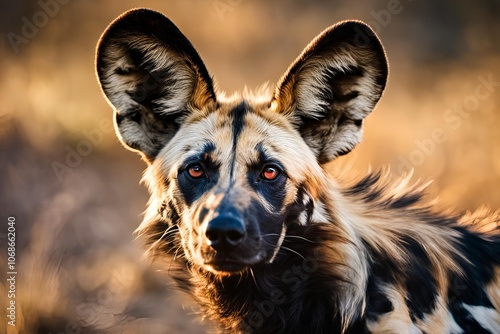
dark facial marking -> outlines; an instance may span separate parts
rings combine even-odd
[[[249,110],[248,105],[243,101],[230,111],[233,120],[232,124],[233,144],[233,152],[236,152],[237,143],[243,129],[245,121],[244,122],[245,117]],[[232,179],[234,167],[234,163],[235,159],[233,157],[233,161],[231,163],[230,174]]]
[[[285,186],[287,180],[283,166],[280,162],[268,156],[265,152],[262,145],[258,144],[255,148],[258,152],[259,157],[257,161],[249,167],[247,177],[248,182],[253,189],[261,194],[268,203],[277,211],[281,210],[286,195]],[[266,180],[261,176],[263,169],[267,166],[272,166],[280,170],[280,172],[278,176],[272,180]]]
[[[190,205],[216,184],[219,177],[219,165],[211,158],[210,153],[215,150],[215,145],[212,143],[207,143],[204,147],[201,152],[186,159],[178,171],[177,183],[187,205]],[[195,179],[189,175],[189,171],[188,168],[194,164],[199,164],[203,169],[205,173],[202,177]]]
[[[236,147],[237,141],[243,129],[244,125],[244,119],[249,110],[248,109],[248,105],[243,101],[230,111],[231,116],[232,114],[233,121],[232,125],[233,133],[233,149],[237,148]]]
[[[287,225],[297,224],[299,217],[304,211],[306,215],[306,226],[310,223],[314,208],[314,203],[312,199],[307,195],[306,189],[304,184],[299,184],[298,189],[295,201],[288,206],[286,210],[287,212]]]

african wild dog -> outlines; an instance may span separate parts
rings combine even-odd
[[[148,210],[137,232],[148,237],[151,256],[168,256],[177,270],[169,270],[179,284],[199,302],[208,318],[216,320],[226,332],[293,333],[500,333],[500,214],[484,211],[467,215],[453,215],[436,212],[429,201],[424,200],[424,187],[407,185],[407,180],[392,182],[385,173],[373,172],[349,187],[342,186],[330,177],[324,165],[338,156],[349,152],[360,141],[363,120],[374,108],[384,89],[388,73],[385,51],[373,31],[360,21],[346,21],[328,28],[311,42],[285,73],[273,93],[256,96],[248,92],[230,97],[217,96],[211,77],[195,49],[170,20],[155,11],[140,9],[125,13],[110,25],[99,42],[97,53],[97,73],[104,92],[115,109],[115,126],[124,145],[141,153],[149,165],[144,178],[152,194]]]

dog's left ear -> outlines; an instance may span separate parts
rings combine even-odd
[[[356,21],[345,21],[328,28],[313,40],[291,66],[282,78],[274,93],[273,106],[277,111],[289,117],[305,141],[316,155],[319,163],[326,163],[338,156],[349,152],[361,141],[363,120],[371,112],[382,95],[388,75],[388,67],[384,49],[376,35],[366,24]]]

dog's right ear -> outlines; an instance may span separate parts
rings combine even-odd
[[[217,102],[212,80],[198,53],[189,41],[169,19],[157,12],[146,9],[136,9],[125,13],[112,22],[103,34],[98,44],[96,60],[97,75],[104,93],[115,110],[115,125],[120,139],[128,148],[141,152],[148,162],[152,162],[158,153],[176,133],[186,116],[193,111],[210,108]]]

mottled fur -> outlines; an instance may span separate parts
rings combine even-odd
[[[115,109],[115,123],[118,134],[126,146],[141,153],[149,165],[144,177],[152,195],[144,220],[137,231],[149,241],[148,255],[170,258],[170,274],[200,303],[207,317],[218,322],[224,332],[295,333],[500,333],[500,215],[483,210],[474,214],[458,215],[437,212],[425,197],[425,186],[408,185],[409,178],[394,181],[384,172],[373,172],[351,185],[343,185],[328,173],[323,164],[351,150],[361,140],[363,120],[373,110],[384,89],[388,72],[385,53],[376,35],[362,22],[346,21],[328,28],[313,41],[289,68],[272,93],[256,96],[246,93],[226,98],[216,94],[212,80],[195,49],[176,27],[164,15],[140,8],[129,12],[114,21],[100,39],[97,56],[97,71],[104,92]]]

